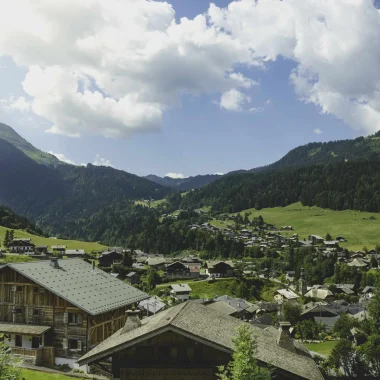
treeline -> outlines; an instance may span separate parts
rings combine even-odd
[[[25,217],[15,214],[10,208],[0,205],[0,226],[6,227],[11,229],[15,229],[24,230],[32,234],[43,235],[43,231],[33,223]]]
[[[201,189],[193,191],[183,198],[182,208],[193,208],[211,205],[214,211],[231,213],[251,208],[282,207],[300,201],[306,206],[316,206],[338,210],[351,209],[374,212],[380,212],[380,160],[370,161],[344,162],[326,165],[316,165],[295,169],[286,169],[264,173],[240,174],[224,177]]]

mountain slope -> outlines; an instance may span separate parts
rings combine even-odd
[[[49,166],[56,166],[61,163],[56,157],[50,154],[41,151],[28,142],[10,127],[6,124],[0,123],[0,138],[8,142],[23,152],[28,156],[38,163]]]
[[[380,158],[380,131],[375,134],[367,137],[359,137],[355,139],[347,140],[341,140],[322,143],[310,143],[306,145],[300,146],[292,150],[279,160],[272,164],[262,167],[252,169],[248,172],[258,172],[293,167],[297,167],[321,163],[333,163],[356,160],[372,160]]]
[[[2,169],[1,176],[6,179],[0,188],[0,202],[11,207],[17,212],[29,217],[50,233],[66,233],[75,229],[71,226],[77,224],[82,220],[87,221],[96,213],[101,214],[103,219],[98,223],[107,224],[107,209],[120,209],[138,199],[144,198],[161,199],[173,190],[161,186],[138,176],[108,167],[97,167],[90,164],[86,167],[78,167],[71,165],[60,165],[53,167],[38,164],[25,154],[7,141],[0,139],[0,165]],[[77,237],[84,238],[90,235],[87,231],[79,231]]]
[[[212,206],[213,210],[219,212],[236,212],[252,208],[258,209],[272,207],[285,206],[299,201],[308,206],[316,206],[338,210],[350,209],[376,212],[380,212],[380,160],[368,160],[366,161],[345,161],[332,164],[323,164],[306,166],[298,168],[290,168],[259,173],[240,174],[228,176],[216,181],[201,189],[189,193],[182,201],[182,208],[196,208],[204,206]]]
[[[184,178],[177,178],[177,179],[165,176],[166,177],[161,177],[154,175],[149,175],[144,178],[161,185],[169,187],[181,191],[183,191],[200,188],[222,177],[222,175],[215,174],[211,175],[200,175]]]

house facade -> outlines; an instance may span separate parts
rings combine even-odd
[[[13,239],[10,245],[9,249],[11,253],[29,253],[34,252],[35,248],[35,244],[33,243],[31,239]]]
[[[221,365],[227,365],[232,358],[233,348],[233,339],[237,330],[244,322],[196,303],[190,301],[173,307],[140,321],[134,312],[129,312],[125,326],[117,332],[108,340],[104,342],[78,360],[80,365],[96,366],[105,363],[109,363],[107,370],[114,380],[164,380],[168,379],[183,380],[216,380],[217,367]],[[322,380],[323,378],[311,356],[301,343],[293,341],[286,324],[278,330],[274,329],[266,330],[251,326],[257,343],[256,357],[260,364],[265,366],[269,364],[274,370],[276,378],[285,380],[294,379],[301,379]]]
[[[182,302],[186,301],[190,299],[190,294],[192,290],[188,284],[173,284],[171,285],[170,286],[170,293],[173,298],[178,302]]]
[[[230,277],[234,276],[234,265],[230,262],[222,262],[224,261],[214,262],[209,261],[205,263],[205,268],[207,275],[208,273],[210,277],[215,278]]]
[[[4,334],[6,343],[12,348],[12,352],[35,364],[45,363],[49,365],[62,364],[75,365],[76,359],[107,338],[124,325],[126,318],[125,311],[133,304],[148,297],[146,294],[116,279],[104,272],[79,259],[59,260],[54,258],[50,261],[9,264],[0,269],[0,333]]]

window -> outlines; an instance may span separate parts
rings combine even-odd
[[[69,350],[78,350],[78,341],[73,339],[69,339],[68,342],[68,346]]]
[[[16,314],[22,314],[22,309],[18,308],[16,308],[15,311]]]
[[[38,293],[39,292],[39,288],[38,287],[34,287],[33,291],[35,292],[33,293]]]
[[[81,315],[78,313],[68,313],[68,323],[71,324],[80,324],[81,322]]]
[[[23,291],[23,287],[21,286],[17,286],[17,292],[22,292]]]
[[[15,338],[15,346],[18,347],[22,347],[22,336],[20,335],[16,335]]]
[[[40,312],[39,314],[39,309],[33,309],[33,316],[39,316]]]

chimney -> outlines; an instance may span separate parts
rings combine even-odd
[[[125,324],[121,332],[121,334],[124,334],[133,330],[141,326],[141,322],[139,318],[139,312],[138,310],[132,311],[134,310],[128,310],[126,311],[127,317],[127,319]]]
[[[58,262],[58,258],[53,257],[50,259],[50,263],[49,265],[56,269],[59,269],[60,267]]]
[[[290,332],[291,324],[288,322],[279,322],[280,325],[276,341],[278,346],[293,352],[296,352],[292,337],[291,338]]]

